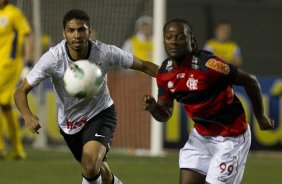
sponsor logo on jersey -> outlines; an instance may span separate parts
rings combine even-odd
[[[185,78],[185,73],[180,73],[176,75],[176,78],[179,78],[177,79],[181,78]]]
[[[95,137],[104,137],[106,136],[96,133],[95,132]]]
[[[169,81],[167,85],[169,86],[167,87],[171,90],[169,91],[173,93],[174,91],[175,93],[174,85],[172,81]]]
[[[199,69],[198,62],[199,61],[198,57],[194,56],[193,55],[192,61],[192,65],[190,66],[194,69]]]
[[[169,81],[168,84],[167,84],[169,89],[173,88],[174,86],[173,82],[171,81]]]
[[[209,59],[206,63],[206,67],[207,67],[216,71],[222,73],[226,75],[230,73],[230,69],[228,65],[225,63],[218,61],[215,59]]]
[[[73,121],[67,120],[66,125],[67,129],[71,129],[69,130],[75,129],[82,126],[83,125],[85,125],[88,121],[87,122],[87,117],[83,118],[82,120],[71,122]]]
[[[199,59],[197,58],[199,57],[193,56],[192,61],[193,64],[197,64]]]
[[[173,70],[172,63],[172,62],[173,61],[169,60],[166,66],[166,70],[169,71],[169,72]]]

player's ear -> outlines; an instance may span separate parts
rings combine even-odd
[[[63,37],[66,38],[64,31],[63,29]]]
[[[95,29],[90,29],[90,33],[92,34],[89,34],[91,38],[91,39],[96,40],[97,34]]]

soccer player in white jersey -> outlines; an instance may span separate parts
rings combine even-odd
[[[14,97],[17,107],[22,114],[27,128],[33,133],[39,133],[40,125],[38,117],[32,113],[28,105],[27,94],[42,81],[47,78],[51,78],[57,98],[58,114],[58,122],[60,131],[76,160],[79,161],[82,167],[82,176],[83,174],[82,184],[99,184],[103,182],[103,184],[115,184],[122,183],[111,172],[105,160],[106,155],[110,148],[116,123],[116,113],[114,103],[110,96],[107,84],[107,73],[112,67],[116,66],[128,69],[132,69],[141,71],[155,78],[158,66],[152,63],[144,61],[112,45],[108,45],[96,40],[91,40],[90,37],[91,30],[89,16],[83,11],[75,9],[66,13],[63,20],[63,35],[65,39],[60,43],[53,47],[43,55],[15,92]],[[103,73],[104,83],[102,89],[97,96],[87,99],[81,99],[70,96],[64,88],[63,81],[64,72],[69,64],[82,59],[86,59],[98,65]]]

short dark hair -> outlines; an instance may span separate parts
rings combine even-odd
[[[90,26],[90,19],[87,13],[81,10],[77,9],[73,9],[69,11],[65,14],[65,15],[63,19],[63,28],[65,28],[68,21],[73,20],[71,19],[76,19],[84,21],[89,28]]]
[[[184,25],[188,28],[188,34],[191,35],[193,34],[192,26],[189,24],[189,22],[183,19],[177,18],[173,19],[172,19],[167,22],[166,23],[163,28],[163,32],[169,24],[174,22],[176,23],[180,23]]]

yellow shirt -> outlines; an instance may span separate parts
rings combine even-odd
[[[137,36],[135,34],[130,40],[132,44],[133,54],[141,59],[148,61],[152,61],[152,59],[153,45],[151,40],[145,41],[147,40],[142,41],[138,40]]]
[[[13,61],[15,63],[13,64],[18,64],[22,65],[22,51],[23,47],[24,35],[25,35],[30,32],[30,26],[28,22],[22,12],[18,8],[11,4],[9,4],[4,7],[4,9],[0,9],[0,67],[5,65],[8,64]]]
[[[212,40],[208,40],[206,44],[204,49],[212,52],[217,56],[221,57],[223,59],[227,62],[231,62],[234,58],[236,56],[241,55],[240,50],[238,46],[235,42],[231,41],[224,42],[220,42],[214,39],[210,39]]]

